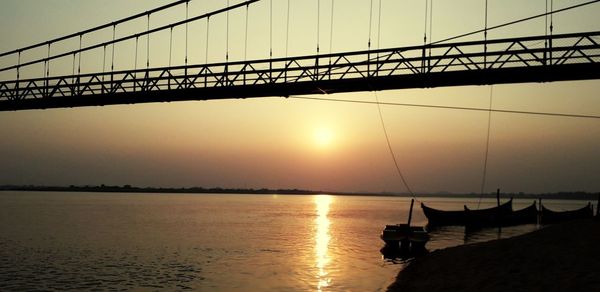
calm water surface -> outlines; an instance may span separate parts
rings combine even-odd
[[[384,225],[406,222],[410,198],[352,196],[327,196],[152,194],[53,193],[31,192],[0,192],[0,290],[42,290],[65,289],[82,290],[103,289],[235,291],[261,290],[294,291],[384,291],[405,264],[404,260],[384,257],[380,251],[383,245],[379,235]],[[463,227],[451,227],[435,231],[427,246],[429,250],[511,236],[538,229],[535,224],[503,229],[491,229],[465,235]],[[427,204],[437,208],[461,209],[463,204],[476,207],[476,202],[462,199],[422,198]],[[545,205],[561,209],[572,209],[582,206],[587,202],[546,201]],[[415,204],[414,224],[427,224],[420,208]],[[515,210],[532,203],[528,200],[515,202]],[[482,207],[492,206],[496,200],[483,200]]]

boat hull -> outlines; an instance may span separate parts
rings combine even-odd
[[[554,211],[547,208],[542,205],[541,207],[540,224],[550,224],[557,223],[574,220],[592,218],[593,216],[593,210],[591,204],[589,204],[582,208],[574,210],[566,211]]]

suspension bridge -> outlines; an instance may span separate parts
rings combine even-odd
[[[427,42],[427,31],[422,44],[395,48],[372,48],[369,35],[368,50],[321,54],[317,43],[317,53],[310,55],[278,57],[251,60],[229,61],[228,52],[224,62],[188,64],[188,23],[207,21],[207,51],[208,47],[208,24],[211,18],[227,14],[227,33],[229,33],[229,11],[245,9],[247,26],[248,8],[261,0],[245,1],[192,17],[188,13],[189,0],[178,1],[110,23],[0,54],[0,58],[10,58],[15,61],[0,68],[0,73],[13,72],[12,78],[4,78],[0,82],[0,111],[161,102],[300,95],[431,87],[600,79],[600,30],[553,35],[551,22],[546,34],[496,39],[487,39],[488,31],[550,16],[570,10],[583,9],[600,1],[589,1],[489,27],[487,23],[487,0],[485,26],[481,29],[434,42]],[[170,32],[169,67],[150,67],[150,39],[152,34]],[[135,42],[135,66],[126,70],[115,70],[115,43]],[[185,18],[162,26],[150,28],[150,16],[178,6],[186,6]],[[172,65],[173,28],[185,27],[185,44],[186,54],[184,64]],[[102,70],[98,72],[81,72],[82,53],[95,50],[103,52]],[[116,37],[117,29],[144,18],[148,19],[146,29],[128,35]],[[82,41],[87,35],[103,30],[112,31],[112,38],[83,46]],[[60,60],[72,62],[72,74],[61,75],[51,74],[51,65]],[[138,68],[138,44],[143,37],[147,41],[146,68]],[[24,61],[22,57],[32,50],[48,50],[45,56]],[[79,47],[71,50],[57,51],[61,43],[79,39]],[[23,76],[23,69],[43,65],[42,74]],[[467,36],[482,35],[482,40],[460,41]]]

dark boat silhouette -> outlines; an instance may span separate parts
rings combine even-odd
[[[538,214],[539,212],[535,200],[531,205],[520,210],[514,211],[507,216],[504,220],[504,226],[511,226],[525,224],[536,224],[538,221]]]
[[[511,215],[513,213],[512,206],[512,198],[504,204],[495,207],[484,209],[472,210],[465,206],[464,205],[465,213],[465,225],[471,227],[491,227],[500,226],[504,225],[504,219]]]
[[[478,225],[487,226],[492,222],[498,222],[499,218],[512,212],[512,197],[509,201],[496,207],[476,210],[470,210],[468,207],[464,206],[464,210],[448,211],[440,210],[428,207],[421,203],[423,211],[428,220],[428,225],[433,227],[438,226],[447,226],[456,225],[460,226],[473,225]]]
[[[425,204],[421,202],[421,206],[424,213],[428,220],[428,226],[432,227],[441,226],[449,226],[456,225],[460,226],[465,225],[465,218],[466,212],[463,210],[448,211],[435,209],[430,207],[425,206]]]
[[[429,241],[430,237],[426,228],[422,226],[411,226],[412,214],[414,202],[414,198],[411,201],[408,220],[407,224],[386,225],[380,236],[380,238],[385,242],[387,249],[393,248],[400,249],[404,252],[419,253],[425,250],[425,244]]]
[[[538,212],[537,205],[535,201],[529,206],[519,210],[513,211],[512,206],[507,203],[512,203],[512,198],[510,201],[496,208],[495,211],[487,211],[490,209],[478,210],[471,210],[465,207],[466,215],[466,226],[478,228],[479,227],[499,227],[512,226],[526,224],[537,224]]]
[[[512,209],[512,197],[509,201],[496,207],[474,210],[470,209],[464,205],[464,210],[447,211],[435,209],[421,204],[423,211],[429,222],[428,226],[432,227],[457,225],[458,226],[465,226],[475,228],[509,226],[525,224],[537,224],[538,210],[535,200],[529,207],[514,211]]]
[[[584,207],[579,209],[566,211],[554,211],[547,208],[542,205],[541,206],[540,224],[549,224],[580,219],[593,218],[593,212],[591,203],[587,203],[589,204]]]

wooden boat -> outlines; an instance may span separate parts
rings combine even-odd
[[[476,210],[470,210],[466,207],[467,214],[466,216],[467,226],[472,228],[493,227],[498,227],[511,226],[525,224],[536,224],[537,222],[538,212],[535,200],[530,206],[519,210],[513,211],[510,203],[512,203],[512,198],[510,201],[496,208],[495,212],[487,211],[490,209]]]
[[[428,226],[441,226],[460,225],[458,226],[475,225],[488,226],[493,223],[500,222],[500,218],[512,212],[512,197],[509,201],[499,206],[485,209],[472,210],[465,206],[463,211],[449,211],[439,210],[425,206],[422,202],[421,206],[423,211],[429,222]]]
[[[554,211],[547,208],[542,205],[541,207],[540,224],[549,224],[556,223],[573,220],[589,218],[593,218],[593,212],[592,207],[590,202],[588,205],[582,208],[574,210],[564,211]]]
[[[448,211],[440,210],[425,206],[425,204],[421,202],[421,207],[424,213],[428,220],[428,226],[434,227],[435,226],[465,225],[465,210]]]
[[[499,226],[502,222],[503,219],[513,212],[512,207],[512,197],[510,200],[503,204],[496,207],[488,208],[484,209],[472,210],[465,206],[464,208],[466,213],[465,217],[466,221],[466,225],[481,226]]]
[[[399,248],[404,251],[409,252],[415,252],[425,250],[425,245],[428,241],[430,237],[426,229],[421,226],[410,226],[414,201],[412,198],[409,213],[408,223],[404,224],[386,225],[380,236],[381,239],[386,243],[386,247],[395,249]]]
[[[538,216],[539,212],[535,200],[531,205],[527,207],[520,210],[515,211],[511,213],[506,217],[504,219],[503,226],[511,226],[525,224],[536,224],[538,220]]]
[[[410,226],[407,224],[398,224],[394,225],[386,225],[386,226],[380,236],[381,239],[385,242],[387,246],[392,247],[402,247],[408,249],[415,250],[424,248],[425,244],[426,244],[430,237],[427,231],[424,227],[420,226]]]

